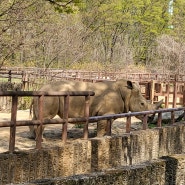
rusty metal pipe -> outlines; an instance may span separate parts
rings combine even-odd
[[[130,133],[131,129],[131,116],[129,116],[127,117],[126,126],[126,133]]]
[[[16,122],[17,110],[18,100],[18,96],[12,96],[12,104],[11,115],[11,119],[12,125],[10,127],[10,132],[9,147],[9,152],[12,153],[14,152],[15,148],[15,143],[16,127]]]
[[[42,130],[43,126],[43,102],[44,96],[42,95],[40,96],[39,97],[39,105],[38,103],[39,107],[39,117],[40,123],[37,127],[36,136],[36,147],[37,149],[41,149],[42,145],[41,147],[42,137],[42,132],[43,128]]]
[[[52,91],[48,92],[42,91],[0,91],[0,96],[40,96],[44,95],[45,96],[67,96],[65,95],[74,96],[93,96],[96,94],[92,91],[64,91],[56,92]]]
[[[63,114],[64,119],[64,123],[62,127],[62,140],[65,144],[66,143],[67,137],[67,132],[68,118],[69,104],[69,95],[65,95],[67,96],[64,96],[64,116]]]
[[[111,136],[111,131],[112,123],[112,119],[108,119],[107,122],[106,130],[106,134],[107,136]]]
[[[162,112],[158,113],[158,114],[157,127],[161,127],[162,125],[161,126],[162,120]]]
[[[148,128],[148,123],[147,122],[148,118],[148,114],[145,114],[143,118],[143,130],[149,129]]]
[[[134,112],[130,113],[114,114],[112,114],[104,116],[95,116],[89,117],[89,123],[98,122],[96,121],[103,120],[114,119],[126,117],[128,118],[128,117],[141,115],[157,113],[170,112],[172,112],[172,110],[177,111],[184,110],[185,112],[185,107],[181,107],[183,108],[176,108],[164,109],[153,111]],[[35,125],[39,125],[40,123],[40,121],[38,120],[24,120],[22,121],[17,121],[17,126],[24,126]],[[60,118],[56,118],[54,119],[47,119],[43,120],[43,125],[50,124],[64,124],[65,122],[65,120]],[[84,117],[80,118],[68,118],[68,123],[72,123],[85,122],[86,120],[86,118]],[[8,127],[12,125],[12,123],[11,121],[7,121],[5,122],[0,122],[0,127]]]
[[[83,130],[84,139],[88,139],[88,130],[89,116],[89,107],[90,95],[86,96],[85,97],[85,104],[84,115],[86,120],[85,123]]]
[[[175,122],[175,111],[171,111],[171,124],[174,124]]]

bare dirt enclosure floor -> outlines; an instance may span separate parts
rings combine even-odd
[[[63,145],[62,140],[61,142],[62,132],[62,124],[56,124],[54,125],[48,125],[45,127],[44,134],[43,133],[44,138],[42,143],[42,147],[44,148],[48,148],[56,146],[59,146]],[[16,127],[16,130],[15,151],[35,149],[35,140],[29,138],[29,128],[26,126],[22,126],[20,127]],[[9,142],[10,128],[8,127],[0,127],[0,153],[7,152],[9,149]],[[73,124],[68,124],[68,142],[72,142],[73,140],[82,139],[83,137],[83,130],[82,128],[78,128]],[[126,120],[125,118],[122,118],[115,120],[112,125],[112,135],[121,135],[125,133]],[[27,120],[31,119],[29,114],[29,110],[19,110],[17,113],[17,120]],[[89,126],[89,138],[96,137],[96,132],[97,124],[95,123],[90,123]],[[133,130],[137,130],[141,128],[142,126],[141,121],[133,117],[132,120],[132,128]],[[11,117],[11,113],[4,113],[0,112],[0,121],[9,121]]]

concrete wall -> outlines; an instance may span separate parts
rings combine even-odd
[[[94,172],[98,172],[112,168],[118,168],[125,166],[132,168],[130,165],[138,165],[147,161],[152,161],[161,157],[176,154],[185,154],[185,127],[182,123],[176,126],[166,127],[156,129],[152,129],[137,131],[121,136],[99,138],[95,138],[87,140],[78,140],[68,143],[63,147],[59,147],[55,148],[29,151],[24,151],[13,154],[0,154],[0,185],[11,183],[18,183],[29,182],[38,179],[45,179],[59,177],[63,177]],[[163,167],[158,168],[157,166],[152,170],[145,172],[146,168],[143,172],[145,176],[152,175],[154,170],[154,174],[161,170],[166,172],[166,162],[164,162]],[[163,173],[160,171],[159,176]],[[140,175],[140,172],[136,173]],[[184,165],[184,161],[182,165]]]
[[[163,159],[153,160],[149,162],[143,163],[139,165],[130,166],[126,167],[119,167],[112,169],[108,169],[103,172],[100,172],[83,175],[77,175],[68,177],[48,179],[37,180],[31,183],[25,184],[26,185],[111,185],[109,184],[118,185],[185,185],[185,154],[177,154],[172,156],[167,157],[163,157]]]

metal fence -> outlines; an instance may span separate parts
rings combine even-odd
[[[111,80],[114,80],[122,78],[128,79],[134,81],[140,82],[154,80],[161,82],[169,82],[173,81],[180,82],[185,82],[185,75],[183,74],[178,74],[156,73],[135,73],[115,71],[112,72],[108,71],[96,71],[74,70],[51,69],[37,68],[19,68],[13,67],[11,68],[1,68],[0,71],[0,78],[3,78],[11,82],[15,79],[22,81],[24,85],[28,84],[27,85],[35,83],[35,80],[41,79],[49,81],[65,79],[71,79],[87,81]]]
[[[140,86],[143,90],[143,94],[145,98],[153,102],[159,101],[158,97],[163,97],[164,101],[165,108],[181,106],[185,106],[185,75],[179,74],[171,74],[149,73],[131,73],[115,71],[114,72],[104,71],[92,71],[70,70],[49,69],[37,68],[2,68],[0,71],[0,78],[6,80],[0,83],[0,90],[17,90],[29,91],[38,90],[42,84],[50,81],[65,80],[73,80],[82,81],[95,82],[107,80],[114,80],[123,78],[128,79],[134,82],[138,82]],[[0,97],[0,110],[10,110],[11,105],[9,97]],[[28,108],[30,104],[30,100],[22,98],[19,104],[21,109]]]
[[[56,92],[28,91],[5,91],[7,92],[0,91],[0,96],[11,96],[12,98],[11,119],[11,121],[7,122],[0,122],[0,127],[10,127],[10,133],[9,150],[12,154],[15,148],[15,142],[16,126],[21,126],[38,125],[38,136],[36,140],[36,148],[39,149],[41,148],[42,136],[42,128],[43,124],[49,124],[53,122],[50,120],[43,120],[43,100],[44,96],[63,96],[64,98],[64,116],[63,120],[56,121],[56,123],[61,123],[63,124],[62,133],[62,140],[65,142],[67,138],[67,127],[68,119],[69,101],[69,97],[72,96],[85,96],[85,104],[84,117],[86,122],[88,121],[89,113],[89,98],[94,95],[94,92],[90,91],[73,91],[67,92],[59,91],[61,92]],[[39,108],[39,120],[31,121],[17,121],[16,119],[18,103],[18,97],[22,97],[23,96],[36,96],[40,99],[38,104]],[[84,136],[86,139],[88,134],[87,128],[88,130],[87,124],[85,124],[86,126],[84,130]]]
[[[0,122],[0,127],[10,127],[9,151],[11,153],[13,153],[15,149],[15,144],[16,126],[21,126],[38,125],[37,130],[38,136],[36,140],[36,148],[39,149],[41,148],[42,138],[42,126],[49,124],[63,124],[62,131],[62,140],[65,144],[67,137],[67,123],[73,123],[84,122],[84,138],[87,139],[88,137],[88,124],[94,122],[101,120],[107,120],[107,124],[106,133],[107,135],[111,135],[111,130],[112,120],[125,117],[127,118],[126,125],[126,133],[130,133],[131,129],[131,117],[136,116],[143,115],[143,129],[147,129],[148,125],[147,121],[148,119],[148,115],[155,114],[157,113],[158,115],[157,127],[161,127],[162,117],[162,113],[167,112],[171,112],[171,124],[175,124],[175,117],[174,115],[175,111],[185,111],[185,107],[180,108],[176,108],[164,109],[152,111],[137,112],[129,113],[116,114],[103,116],[95,116],[89,117],[89,104],[90,96],[94,96],[94,92],[90,91],[86,91],[54,92],[46,92],[38,91],[34,92],[30,91],[22,91],[18,92],[14,91],[10,91],[4,92],[0,91],[0,96],[10,96],[12,97],[11,120],[4,122]],[[24,96],[35,96],[39,98],[39,120],[27,120],[17,121],[16,118],[17,112],[18,98]],[[59,118],[55,119],[43,119],[43,98],[46,96],[64,96],[64,114],[63,119]],[[69,100],[70,96],[85,96],[84,104],[85,102],[84,117],[78,118],[68,118],[69,104]]]

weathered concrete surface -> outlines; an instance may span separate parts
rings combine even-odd
[[[94,185],[108,185],[112,184],[117,185],[185,185],[185,154],[178,154],[167,157],[163,157],[162,159],[154,160],[137,165],[125,167],[119,167],[105,170],[102,172],[94,172],[90,174],[70,176],[71,177],[61,177],[50,179],[45,179],[33,181],[24,185]]]
[[[179,125],[153,129],[135,131],[130,134],[124,134],[123,136],[119,136],[99,138],[95,138],[87,140],[77,140],[68,142],[66,145],[48,149],[24,151],[25,152],[18,152],[14,154],[7,154],[5,153],[0,155],[0,185],[11,183],[18,183],[29,182],[38,179],[44,179],[60,177],[65,177],[80,174],[84,174],[103,171],[113,168],[119,168],[123,166],[131,167],[131,165],[137,165],[147,161],[158,159],[163,156],[169,156],[174,154],[185,154],[185,128],[184,124],[177,124]],[[166,169],[165,165],[169,163],[164,163],[163,168],[151,167],[155,169],[148,172],[144,167],[142,177],[140,170],[136,168],[135,172],[137,177],[148,178],[146,174],[157,173],[164,168],[166,174]],[[179,174],[185,167],[184,163],[185,159],[184,155],[179,160],[183,164],[178,166],[179,172],[176,170]],[[127,174],[132,172],[128,170]],[[110,177],[111,180],[114,177]],[[164,184],[163,182],[158,184]]]

